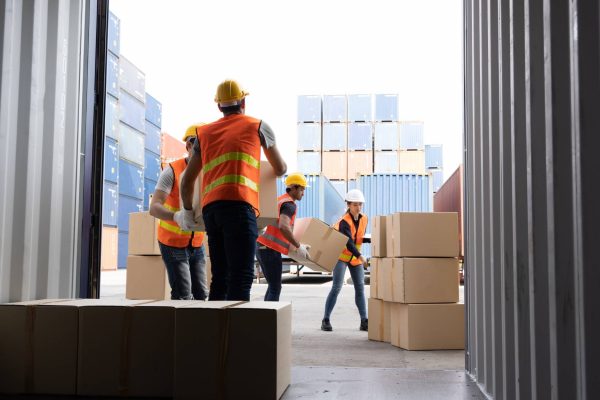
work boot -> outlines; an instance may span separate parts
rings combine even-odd
[[[368,331],[368,320],[366,317],[365,319],[361,319],[360,328],[361,331]]]
[[[324,318],[322,321],[321,330],[326,331],[332,331],[332,324],[331,326],[330,321],[328,318]]]

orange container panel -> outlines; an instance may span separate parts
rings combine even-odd
[[[185,143],[178,139],[166,133],[162,133],[161,136],[162,147],[161,148],[161,159],[163,163],[168,163],[183,157],[187,156],[187,152],[185,147]]]
[[[323,175],[330,179],[338,180],[339,179],[346,179],[347,175],[347,152],[322,152],[322,171]]]
[[[367,175],[373,173],[373,151],[355,151],[353,152],[348,152],[348,174],[347,179],[352,180],[357,179],[357,175]]]
[[[464,254],[464,247],[463,234],[464,230],[463,209],[464,202],[463,195],[463,167],[461,164],[457,169],[435,194],[433,200],[434,204],[433,208],[435,212],[457,212],[459,220],[459,248],[461,258]]]
[[[102,230],[101,247],[101,270],[116,270],[118,261],[118,227],[113,227],[103,226]]]

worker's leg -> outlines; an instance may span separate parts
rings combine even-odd
[[[204,246],[202,246],[195,248],[190,245],[187,249],[190,256],[189,258],[192,288],[192,293],[195,300],[205,300],[208,296],[207,276],[206,269],[206,264]]]
[[[260,268],[266,280],[267,273],[266,271],[267,269],[266,265],[265,267],[265,262],[263,259],[261,252],[261,246],[263,250],[264,249],[265,249],[264,245],[261,244],[257,242],[256,254],[255,256],[260,266]],[[265,300],[266,302],[269,297],[269,286],[268,286],[264,296],[264,302]]]
[[[171,289],[171,300],[189,300],[193,299],[191,288],[190,266],[189,264],[188,255],[185,248],[177,248],[165,245],[159,242],[160,249],[162,258],[166,268],[169,282]]]
[[[228,263],[224,245],[224,239],[221,226],[217,222],[218,218],[216,206],[212,207],[205,207],[203,210],[203,217],[208,238],[208,243],[211,262],[211,266],[212,280],[210,285],[209,300],[226,300],[227,290]]]
[[[268,284],[268,288],[264,300],[267,301],[279,301],[282,285],[282,264],[281,253],[269,248],[265,248],[257,250],[257,257],[261,265],[263,272]]]
[[[347,264],[339,259],[333,271],[333,283],[330,291],[327,297],[325,306],[325,310],[324,319],[329,319],[337,300],[337,298],[342,287]]]
[[[361,319],[366,319],[367,317],[366,303],[364,291],[364,269],[362,265],[357,266],[350,266],[349,268],[355,292],[355,303],[358,309]]]

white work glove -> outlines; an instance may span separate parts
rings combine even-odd
[[[182,230],[187,231],[193,231],[196,224],[194,217],[194,211],[192,210],[181,209],[180,211],[175,212],[173,219],[179,226]]]
[[[304,244],[300,244],[300,246],[296,248],[295,246],[292,252],[305,259],[310,259],[309,248],[310,247]]]

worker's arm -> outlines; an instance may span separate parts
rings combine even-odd
[[[300,243],[294,238],[291,226],[291,220],[289,216],[282,214],[279,219],[279,228],[285,238],[296,248],[300,247]]]
[[[281,176],[287,172],[287,166],[276,145],[274,132],[266,122],[261,121],[259,128],[259,135],[262,147],[266,157],[270,164],[273,168],[276,175]]]
[[[152,197],[150,205],[149,213],[156,218],[163,220],[173,221],[174,216],[174,212],[169,210],[163,206],[168,196],[168,194],[161,190],[156,189]]]
[[[199,151],[194,151],[192,155],[188,160],[188,163],[184,172],[181,177],[180,194],[184,209],[191,210],[193,206],[193,193],[196,179],[198,176],[202,168],[202,163],[201,156]]]

